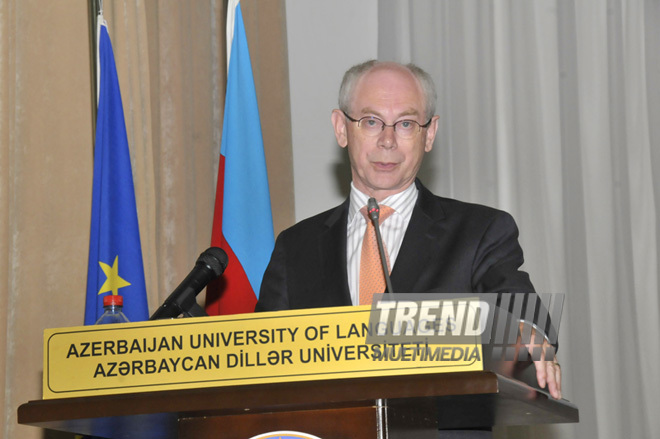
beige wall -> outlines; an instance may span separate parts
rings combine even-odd
[[[5,397],[1,401],[0,438],[35,438],[44,435],[40,429],[16,424],[16,410],[19,404],[41,397],[42,329],[83,324],[93,164],[93,113],[88,12],[87,1],[6,0],[0,3],[0,258],[2,290],[0,298],[0,368]],[[224,100],[225,68],[225,14],[222,1],[183,2],[115,0],[104,4],[119,73],[135,182],[150,309],[156,307],[185,276],[198,256],[210,243],[211,227]],[[270,175],[276,233],[293,222],[293,208],[284,2],[267,2],[256,9],[254,0],[242,2],[251,47],[263,124],[266,152]]]
[[[0,233],[2,297],[0,306],[2,343],[0,354],[5,392],[0,437],[37,437],[38,429],[16,426],[16,409],[19,403],[41,396],[42,330],[47,327],[81,323],[84,301],[92,171],[92,106],[90,82],[90,55],[87,7],[85,1],[53,2],[15,0],[0,3],[1,62],[0,79],[2,90],[0,97],[0,197],[2,205]]]

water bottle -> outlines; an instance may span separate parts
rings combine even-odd
[[[111,294],[104,296],[103,303],[105,313],[96,321],[95,325],[104,324],[125,323],[130,322],[122,311],[123,305],[123,297],[120,295],[113,295]]]

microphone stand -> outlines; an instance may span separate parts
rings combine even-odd
[[[387,261],[379,227],[379,207],[375,198],[370,198],[368,201],[367,208],[368,214],[374,225],[375,229],[377,242],[384,275],[386,283],[386,289],[389,294],[394,294],[394,293],[387,265]]]

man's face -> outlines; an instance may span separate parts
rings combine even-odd
[[[347,147],[351,164],[353,182],[356,188],[380,201],[388,196],[402,191],[412,184],[421,165],[425,152],[431,151],[437,128],[437,116],[434,117],[428,128],[424,128],[411,139],[402,139],[397,135],[392,127],[387,127],[376,136],[367,136],[357,123],[349,121],[340,110],[335,110],[332,115],[332,119],[338,144],[342,147]],[[427,122],[424,94],[416,78],[405,69],[399,66],[379,66],[362,76],[355,85],[349,117],[359,119],[366,116],[374,116],[391,125],[402,119],[415,120],[421,125]]]

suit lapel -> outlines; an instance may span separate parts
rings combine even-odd
[[[415,286],[424,271],[428,269],[429,262],[437,249],[437,244],[443,232],[438,223],[445,217],[444,212],[438,204],[433,202],[433,196],[420,182],[416,181],[419,191],[419,195],[409,224],[404,237],[401,248],[391,274],[392,285],[395,293],[408,293],[415,292]]]
[[[324,225],[326,227],[325,231],[321,234],[319,244],[319,253],[324,281],[324,288],[327,294],[336,295],[334,302],[337,301],[337,305],[351,305],[350,291],[348,287],[347,272],[346,238],[347,234],[348,199],[343,204],[339,206],[333,211]]]

